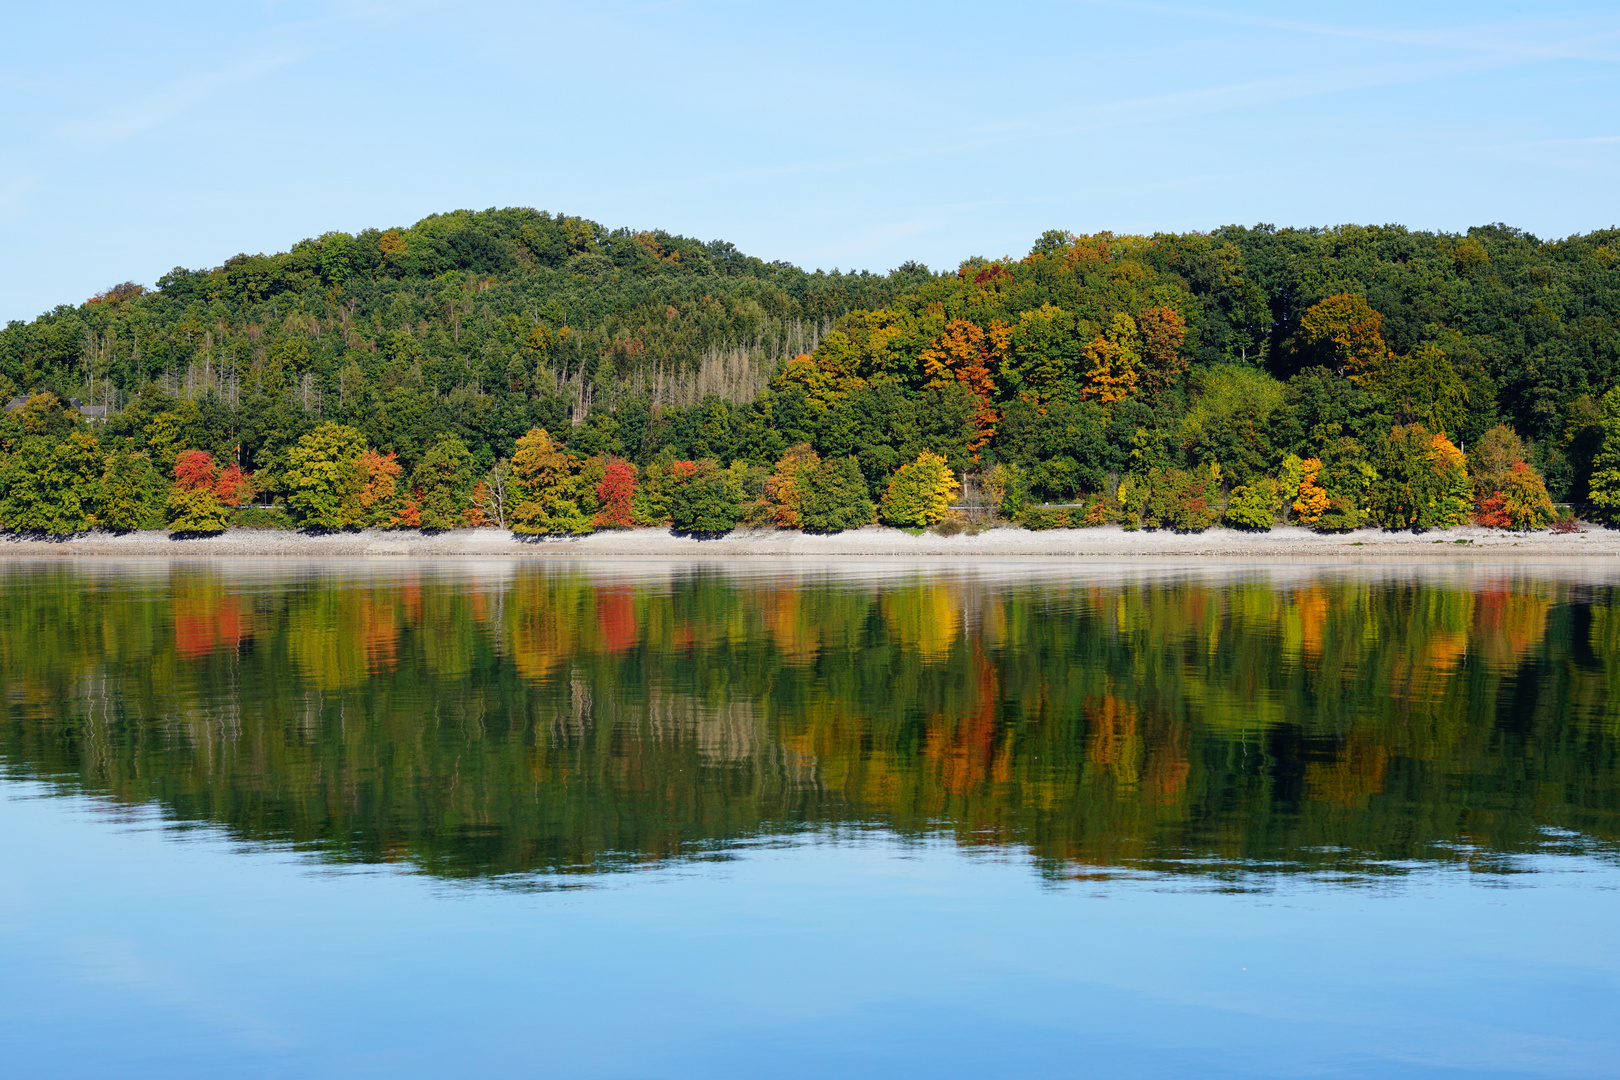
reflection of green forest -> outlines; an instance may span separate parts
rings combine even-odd
[[[1369,860],[1462,859],[1538,849],[1553,828],[1611,843],[1620,837],[1620,665],[1611,586],[1498,570],[1470,574],[1000,577],[922,572],[867,579],[807,572],[778,576],[702,567],[626,576],[570,565],[252,574],[200,564],[121,574],[73,565],[0,565],[0,654],[8,694],[0,756],[11,775],[51,777],[125,801],[154,801],[180,819],[216,822],[247,838],[300,842],[342,859],[409,860],[442,875],[594,869],[695,851],[711,842],[827,824],[876,824],[909,833],[944,831],[969,844],[1027,844],[1055,874],[1089,865],[1365,866]]]

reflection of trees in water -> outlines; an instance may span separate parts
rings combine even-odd
[[[601,868],[691,852],[715,841],[826,824],[873,823],[908,832],[948,832],[965,843],[1026,846],[1056,874],[1075,864],[1354,866],[1390,859],[1460,859],[1458,844],[1504,853],[1534,849],[1549,826],[1612,842],[1620,832],[1613,666],[1620,630],[1609,614],[1609,585],[1522,574],[1089,577],[948,574],[747,576],[707,567],[650,577],[532,563],[497,574],[335,572],[253,578],[200,564],[129,578],[68,565],[0,569],[0,659],[7,674],[3,759],[17,773],[51,776],[126,800],[157,800],[178,817],[218,822],[247,837],[298,841],[341,859],[411,859],[433,872],[458,875]]]

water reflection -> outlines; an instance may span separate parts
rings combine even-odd
[[[0,564],[0,657],[8,701],[0,748],[4,770],[223,826],[244,839],[296,843],[336,860],[405,861],[453,877],[592,872],[685,857],[746,839],[852,825],[1032,852],[1043,874],[1085,878],[1103,867],[1231,876],[1307,871],[1366,875],[1443,862],[1500,870],[1531,851],[1612,852],[1620,835],[1614,574],[1598,566],[1244,567],[1162,570],[1095,564],[984,567],[526,563],[261,565],[193,564]]]

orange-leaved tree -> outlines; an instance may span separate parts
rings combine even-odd
[[[1186,336],[1186,320],[1172,308],[1163,305],[1147,308],[1135,317],[1140,339],[1139,387],[1146,395],[1153,396],[1179,385],[1189,366],[1188,361],[1180,352]]]
[[[1312,305],[1300,319],[1299,341],[1342,374],[1358,378],[1377,370],[1390,353],[1381,331],[1383,316],[1360,294],[1337,294]]]
[[[802,526],[801,511],[805,493],[805,474],[820,464],[820,457],[809,443],[800,443],[786,450],[776,464],[775,471],[765,482],[765,493],[775,524],[784,528],[798,528]]]
[[[251,500],[257,492],[257,487],[252,474],[246,471],[238,464],[233,463],[219,473],[215,486],[216,495],[224,505],[233,508],[239,508]]]
[[[1329,496],[1318,480],[1324,466],[1319,458],[1309,458],[1300,463],[1301,477],[1297,491],[1297,499],[1291,506],[1299,520],[1307,524],[1314,524],[1329,507]]]
[[[936,388],[955,383],[963,384],[972,392],[977,402],[974,419],[976,434],[967,447],[973,454],[990,441],[1000,416],[990,402],[996,390],[991,368],[999,368],[1009,355],[1013,327],[999,320],[992,320],[988,332],[969,320],[953,319],[947,323],[944,333],[935,338],[919,355],[927,387]]]
[[[345,524],[370,526],[395,523],[401,509],[398,505],[399,484],[402,468],[393,452],[382,454],[368,447],[358,455],[353,464],[354,482],[343,500],[343,516]]]
[[[173,470],[174,480],[166,504],[166,517],[170,531],[184,533],[218,533],[226,527],[226,509],[217,492],[220,473],[210,453],[199,450],[190,450],[179,454]]]

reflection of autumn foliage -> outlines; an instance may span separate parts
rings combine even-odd
[[[138,602],[66,571],[0,574],[0,651],[19,710],[0,736],[5,761],[71,775],[123,798],[183,790],[178,812],[227,823],[247,835],[339,846],[345,858],[407,858],[436,873],[566,872],[674,857],[696,845],[808,823],[854,823],[1028,849],[1047,874],[1279,858],[1299,866],[1335,867],[1364,858],[1450,858],[1464,805],[1470,844],[1534,850],[1547,823],[1612,837],[1620,787],[1595,768],[1620,742],[1609,705],[1620,691],[1606,659],[1620,653],[1620,620],[1610,618],[1609,591],[1506,574],[1476,580],[1316,576],[1300,584],[1247,579],[1136,578],[997,582],[938,574],[876,580],[758,579],[708,568],[632,580],[549,564],[514,568],[508,577],[319,575],[290,588],[190,570],[173,575],[160,599]],[[140,725],[98,731],[95,754],[81,754],[89,688],[104,702],[137,702],[145,716],[209,715],[224,684],[260,688],[232,701],[233,727],[186,721],[184,739],[140,739]],[[1520,707],[1528,664],[1535,670],[1533,709]],[[1503,776],[1536,777],[1531,800]],[[1525,737],[1502,738],[1505,707]]]
[[[915,650],[925,663],[942,660],[950,650],[959,630],[960,618],[949,589],[944,584],[921,584],[896,590],[883,597],[884,614],[895,636],[902,644]]]
[[[924,743],[924,755],[935,763],[940,783],[946,792],[957,794],[978,790],[988,781],[1006,781],[1008,772],[1006,759],[997,752],[997,706],[999,702],[999,683],[996,669],[977,653],[973,659],[975,678],[974,709],[971,715],[954,721],[935,720],[930,726]]]
[[[638,634],[634,603],[631,592],[626,586],[599,588],[595,594],[595,606],[598,629],[601,635],[602,647],[607,653],[615,655],[623,653],[635,644]]]
[[[765,619],[775,650],[790,664],[800,665],[813,661],[819,651],[820,640],[815,621],[804,605],[802,592],[795,588],[776,588],[764,600]]]
[[[1357,731],[1340,748],[1332,762],[1313,761],[1306,764],[1305,779],[1308,797],[1348,806],[1364,806],[1368,798],[1382,791],[1390,756],[1389,749],[1374,742],[1366,731]]]
[[[1112,695],[1106,695],[1099,701],[1088,704],[1085,714],[1089,731],[1088,756],[1092,762],[1106,767],[1119,784],[1135,787],[1140,777],[1144,749],[1137,728],[1138,715],[1135,706]]]
[[[183,579],[177,582],[171,603],[175,649],[183,657],[196,660],[220,649],[235,650],[250,634],[247,610],[240,596],[226,593],[219,580],[189,581]]]
[[[1542,641],[1552,601],[1532,582],[1520,582],[1515,588],[1505,583],[1478,592],[1473,614],[1472,646],[1491,666],[1514,667]]]

